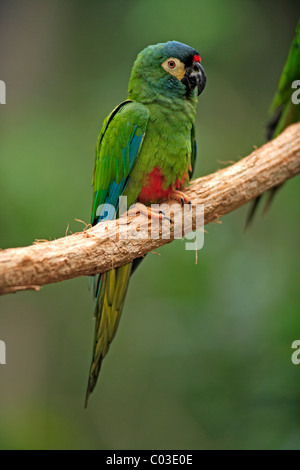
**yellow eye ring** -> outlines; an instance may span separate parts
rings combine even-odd
[[[185,65],[178,58],[170,57],[164,61],[161,65],[165,71],[171,75],[175,76],[179,81],[181,81],[185,74]]]

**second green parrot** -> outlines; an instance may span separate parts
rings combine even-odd
[[[120,215],[119,210],[119,196],[127,196],[127,210],[133,203],[138,202],[146,206],[170,197],[187,202],[180,190],[188,183],[193,171],[196,155],[196,147],[194,125],[197,101],[197,96],[205,89],[206,77],[198,50],[176,41],[149,46],[139,53],[133,67],[129,84],[128,99],[119,105],[105,120],[97,142],[93,185],[94,189],[91,221],[93,225]],[[102,362],[116,333],[122,311],[130,277],[139,261],[134,262],[99,275],[95,276],[93,292],[95,300],[95,330],[93,351],[86,396],[86,403],[96,384]]]
[[[267,127],[266,138],[270,140],[276,137],[287,127],[291,124],[300,121],[300,108],[299,97],[300,93],[295,89],[300,87],[300,20],[295,30],[295,35],[289,50],[288,56],[286,61],[278,84],[278,88],[272,102],[270,109],[271,119]],[[255,199],[247,217],[246,228],[250,225],[259,203],[261,196]],[[267,211],[277,191],[281,186],[278,186],[269,191],[267,200],[265,205],[264,212]],[[293,95],[297,95],[294,99]]]

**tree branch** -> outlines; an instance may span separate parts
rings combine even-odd
[[[103,223],[82,232],[52,241],[34,244],[28,247],[7,249],[0,252],[0,295],[30,289],[39,290],[40,286],[80,276],[86,276],[105,271],[125,264],[173,240],[176,235],[175,222],[171,224],[165,218],[160,227],[152,232],[152,238],[148,234],[150,221],[144,216],[128,217],[128,224],[124,218]],[[300,172],[300,123],[291,126],[278,137],[231,166],[220,170],[215,173],[193,181],[184,194],[192,201],[193,209],[200,204],[204,204],[204,222],[207,224],[247,203],[269,189],[282,183]],[[183,210],[179,205],[170,200],[166,202],[174,211],[171,221],[182,219]],[[193,224],[189,230],[196,227],[196,211],[193,210]],[[139,226],[139,238],[135,237]]]

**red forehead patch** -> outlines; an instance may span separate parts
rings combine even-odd
[[[199,62],[200,64],[201,60],[201,57],[199,55],[195,55],[193,59],[194,62]]]

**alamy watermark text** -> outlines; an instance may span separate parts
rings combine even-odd
[[[6,85],[4,81],[0,80],[0,104],[6,104]]]
[[[5,342],[0,340],[0,364],[6,364],[6,346]]]

